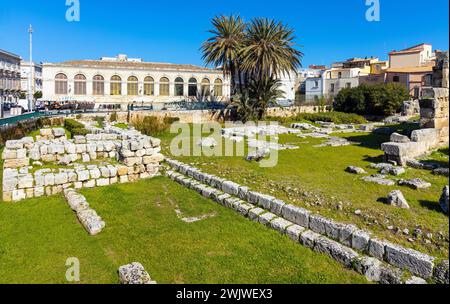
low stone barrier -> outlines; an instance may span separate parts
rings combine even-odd
[[[355,256],[348,249],[369,255],[381,262],[409,271],[413,274],[424,279],[436,279],[434,274],[435,266],[435,258],[411,249],[407,249],[373,237],[369,232],[359,229],[355,225],[342,224],[315,214],[307,210],[284,202],[271,196],[250,190],[237,184],[206,173],[175,160],[167,159],[166,161],[172,169],[181,173],[168,172],[169,177],[183,185],[195,190],[204,196],[214,199],[223,205],[234,209],[243,215],[287,234],[294,239],[299,239],[301,244],[314,249],[317,241],[320,237],[325,237],[334,242],[321,240],[316,250],[327,253],[344,264],[351,260],[350,256]],[[399,271],[393,270],[388,267],[384,267],[379,276],[380,282],[395,282],[400,280],[401,276],[397,279],[386,279],[386,271],[392,276]],[[435,280],[439,282],[443,280]]]
[[[105,223],[102,219],[89,205],[84,196],[78,193],[72,189],[65,189],[64,194],[66,200],[71,208],[76,214],[80,222],[90,235],[96,235],[100,233],[105,226]]]

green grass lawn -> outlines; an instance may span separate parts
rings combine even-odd
[[[449,219],[441,210],[438,203],[444,185],[448,184],[448,178],[433,175],[430,171],[407,168],[407,174],[391,179],[410,178],[421,178],[432,183],[431,189],[415,190],[399,186],[388,187],[362,181],[361,176],[345,173],[346,166],[361,166],[372,175],[377,171],[369,168],[370,162],[383,162],[383,152],[379,149],[382,143],[390,140],[387,135],[363,133],[340,134],[354,143],[350,146],[317,148],[313,146],[322,143],[324,139],[300,138],[295,135],[280,135],[280,143],[287,143],[299,146],[298,150],[279,151],[279,160],[277,166],[270,168],[260,168],[258,163],[245,161],[242,156],[230,157],[173,157],[194,165],[209,173],[234,181],[258,191],[275,196],[286,201],[309,209],[342,222],[354,223],[362,228],[370,230],[376,235],[392,241],[443,258],[448,258]],[[411,209],[405,210],[386,205],[383,201],[391,190],[401,189],[408,201]],[[171,139],[176,135],[167,133],[162,136],[164,154],[170,155],[169,146]],[[411,235],[416,227],[423,231],[422,237],[415,238]],[[415,126],[402,125],[396,127],[401,131],[408,131]],[[423,238],[428,233],[432,234],[431,243],[427,243]],[[442,163],[448,165],[448,150],[443,149],[436,157],[444,157],[440,154],[447,152],[447,161]],[[401,232],[406,228],[410,230],[409,236]],[[362,210],[360,215],[355,214],[355,210]],[[400,232],[396,232],[395,228],[399,228]],[[192,142],[197,142],[195,137]],[[394,230],[389,230],[391,225]]]
[[[343,267],[329,257],[314,252],[291,241],[277,232],[245,219],[232,211],[212,202],[164,177],[159,177],[141,182],[86,190],[82,191],[90,204],[103,218],[107,226],[98,236],[89,236],[79,223],[62,196],[56,196],[26,200],[18,203],[0,203],[0,283],[65,283],[66,258],[77,257],[80,261],[81,283],[118,283],[117,270],[119,266],[136,261],[142,263],[153,279],[160,283],[367,283],[365,278]],[[175,212],[177,207],[187,216],[198,216],[215,212],[215,217],[189,224],[178,219]]]

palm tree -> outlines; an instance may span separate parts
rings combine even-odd
[[[293,30],[279,22],[265,18],[256,18],[247,27],[244,44],[246,45],[241,50],[242,66],[244,72],[250,74],[252,78],[267,79],[278,78],[282,75],[289,75],[292,71],[296,71],[301,65],[302,52],[294,48],[295,43],[293,42],[295,38]]]
[[[270,103],[276,103],[276,100],[280,98],[284,98],[285,94],[283,90],[280,89],[281,85],[281,81],[277,79],[271,78],[264,78],[266,79],[254,80],[249,84],[249,90],[251,99],[255,101],[253,105],[255,118],[259,120],[264,118],[265,112]]]
[[[239,16],[225,16],[217,16],[212,19],[212,24],[214,29],[209,31],[213,36],[211,37],[202,44],[201,49],[203,55],[202,57],[206,64],[217,67],[221,66],[224,74],[224,76],[229,76],[231,80],[231,84],[232,88],[235,88],[235,78],[236,74],[240,74],[238,66],[240,51],[243,45],[244,32],[246,25]]]

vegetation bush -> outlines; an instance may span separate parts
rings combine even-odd
[[[334,105],[333,104],[334,110],[349,113],[355,113],[363,115],[373,115],[388,116],[397,113],[401,110],[403,102],[409,99],[409,94],[405,86],[401,84],[390,83],[388,84],[364,85],[354,88],[346,88],[341,90],[335,98]]]
[[[155,116],[146,116],[146,117],[138,119],[134,121],[133,126],[138,130],[144,134],[152,136],[157,136],[169,130],[170,126],[174,122],[179,121],[179,118],[169,117],[165,117],[161,119]]]
[[[46,125],[44,122],[47,122],[47,118],[40,118],[36,119],[31,119],[14,124],[13,125],[3,126],[0,129],[0,148],[2,148],[6,142],[6,141],[19,139],[25,136],[31,132],[39,129]]]
[[[282,123],[286,123],[306,121],[312,122],[321,121],[328,122],[332,122],[336,124],[362,124],[368,122],[364,117],[357,114],[352,113],[334,112],[324,112],[322,113],[301,113],[291,117],[267,117],[268,120],[278,121]]]
[[[98,127],[103,128],[105,120],[105,117],[103,116],[95,116],[94,119],[94,121],[96,121]]]
[[[83,124],[75,120],[71,119],[65,119],[64,124],[65,129],[70,132],[72,136],[83,135],[85,135],[89,133],[85,128]]]

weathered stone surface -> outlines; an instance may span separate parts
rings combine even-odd
[[[293,223],[286,220],[282,218],[275,218],[270,224],[272,228],[278,231],[283,234],[286,233],[286,230],[288,227],[293,225]]]
[[[385,258],[388,263],[399,268],[408,270],[412,273],[421,277],[427,279],[431,278],[433,274],[434,262],[434,257],[432,257],[414,250],[405,248],[391,243],[387,243],[385,249]]]
[[[352,247],[352,238],[353,232],[357,230],[358,228],[354,225],[345,225],[340,228],[339,242],[342,244],[349,247]]]
[[[306,247],[311,248],[311,249],[314,248],[316,240],[322,236],[310,230],[306,230],[308,231],[303,232],[300,237],[300,243]]]
[[[306,228],[309,228],[309,219],[311,212],[305,209],[296,206],[290,205],[284,205],[282,208],[282,217],[289,221],[299,225]]]
[[[224,181],[222,184],[222,191],[226,193],[234,196],[238,196],[239,192],[240,185],[231,181]]]
[[[270,204],[270,211],[275,214],[279,216],[283,215],[282,214],[282,209],[284,205],[286,205],[287,204],[283,201],[278,199],[273,199]]]
[[[354,260],[360,256],[356,252],[349,248],[342,245],[337,242],[322,236],[315,240],[314,250],[318,252],[327,254],[339,262],[347,267],[351,267]]]
[[[370,235],[367,231],[357,229],[353,232],[352,237],[352,248],[363,252],[367,252],[369,248]]]
[[[395,185],[395,182],[391,180],[388,179],[387,180],[385,175],[375,174],[377,175],[366,176],[361,179],[367,182],[369,182],[376,183],[380,185],[392,186]]]
[[[258,207],[257,208],[251,209],[248,214],[248,217],[250,220],[257,221],[259,220],[259,216],[264,213],[267,212],[263,209]]]
[[[289,237],[291,239],[296,242],[299,242],[301,234],[306,230],[304,227],[294,224],[293,224],[286,229],[286,233]]]
[[[269,226],[271,221],[275,219],[277,216],[275,214],[268,212],[259,216],[259,217],[258,221],[262,224],[268,226]]]
[[[433,174],[435,175],[439,175],[449,177],[449,168],[437,168],[433,170]]]
[[[406,186],[416,190],[419,189],[425,189],[431,187],[431,183],[429,183],[419,178],[414,178],[416,179],[405,180],[401,180],[397,183],[402,186]]]
[[[441,209],[445,212],[443,213],[449,214],[449,187],[447,184],[444,188],[441,196],[439,202]]]
[[[91,209],[87,208],[89,209],[84,209],[76,213],[79,220],[91,236],[92,235],[96,235],[100,233],[105,226],[105,222],[99,217],[95,211],[96,210]]]
[[[350,167],[347,167],[345,171],[353,174],[366,174],[367,172],[363,169],[362,168],[353,166],[348,166]]]
[[[80,182],[86,181],[88,180],[90,175],[88,170],[80,170],[76,172],[78,176],[78,181],[82,181]]]
[[[371,256],[376,258],[380,260],[384,260],[385,250],[385,245],[386,247],[385,241],[374,238],[372,239],[370,239],[369,246],[369,253]]]
[[[237,210],[241,215],[246,216],[247,216],[250,210],[255,208],[255,206],[251,204],[245,203],[241,203],[237,208]]]
[[[410,209],[409,205],[405,198],[403,194],[400,190],[394,190],[390,192],[387,198],[387,203],[390,205],[401,208],[406,209]]]
[[[411,141],[407,136],[399,134],[400,133],[392,133],[390,139],[391,142],[400,143],[407,143]]]
[[[403,272],[399,269],[391,267],[387,265],[383,265],[381,266],[380,279],[380,284],[384,284],[397,285],[402,284],[402,282]]]
[[[374,282],[378,282],[380,281],[380,277],[382,270],[382,262],[374,258],[368,257],[362,257],[354,260],[354,269],[359,273],[363,275],[370,281]]]
[[[145,270],[141,263],[134,262],[134,263],[126,265],[120,267],[118,271],[121,284],[131,284],[135,285],[140,284],[156,284],[156,282],[151,279],[149,274]]]
[[[436,282],[440,284],[449,284],[449,260],[443,260],[435,267],[433,277]]]

